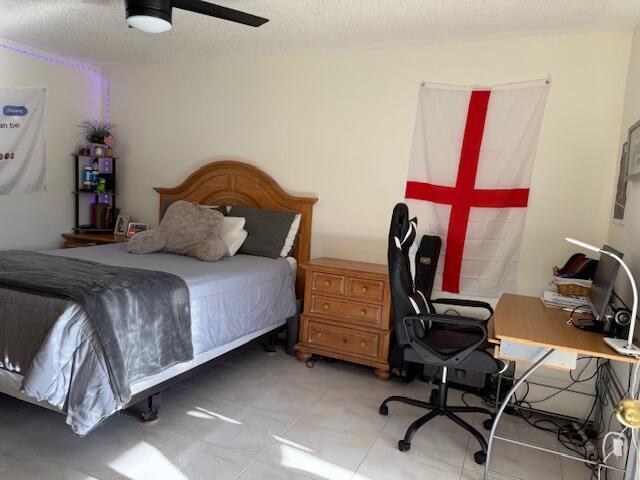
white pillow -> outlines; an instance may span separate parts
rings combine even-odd
[[[293,247],[300,224],[301,218],[301,214],[296,214],[291,224],[291,226],[280,254],[281,257],[286,257],[290,254]]]
[[[237,233],[241,231],[244,227],[246,223],[246,219],[243,217],[229,217],[225,216],[223,219],[222,228],[222,235],[224,236],[230,233]]]
[[[238,231],[233,231],[228,233],[223,237],[226,248],[225,256],[231,257],[235,255],[246,239],[248,235],[248,231],[242,229]]]

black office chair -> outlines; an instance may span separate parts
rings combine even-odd
[[[417,291],[410,273],[409,250],[416,236],[417,219],[410,219],[407,205],[400,203],[394,209],[389,233],[388,260],[392,301],[395,324],[394,330],[395,340],[393,348],[400,350],[404,361],[440,367],[442,376],[437,389],[432,390],[429,403],[400,396],[390,396],[379,406],[380,415],[388,415],[388,403],[394,401],[428,409],[429,413],[419,418],[408,427],[404,438],[398,441],[398,450],[405,451],[410,449],[411,440],[419,428],[438,416],[444,415],[472,434],[480,444],[481,449],[475,453],[474,458],[479,465],[486,461],[487,444],[481,433],[455,413],[481,413],[490,416],[483,425],[489,429],[494,415],[487,408],[447,405],[447,395],[448,391],[447,374],[449,368],[492,374],[502,372],[504,364],[492,356],[488,349],[486,324],[493,311],[487,303],[467,300],[449,299],[431,300],[431,289],[435,272],[434,262],[416,261],[417,277],[422,277],[415,282],[423,289]],[[479,307],[489,311],[489,317],[485,319],[470,318],[458,315],[437,314],[435,310],[438,304],[468,307]],[[426,271],[419,266],[432,266]]]

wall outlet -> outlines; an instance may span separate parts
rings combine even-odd
[[[617,457],[621,457],[623,454],[624,446],[624,442],[622,438],[615,438],[613,441],[613,454]]]

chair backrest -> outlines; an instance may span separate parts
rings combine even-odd
[[[430,301],[432,297],[432,292],[442,243],[440,237],[435,235],[424,235],[421,239],[420,244],[415,256],[415,289],[423,294],[431,311],[433,309]]]
[[[410,268],[409,255],[409,250],[415,239],[416,234],[417,220],[409,218],[408,206],[400,202],[394,208],[391,221],[388,240],[388,261],[390,285],[394,317],[396,325],[401,324],[403,318],[410,315],[427,312],[427,303],[421,292],[415,290]],[[407,340],[398,336],[398,342],[402,344]]]

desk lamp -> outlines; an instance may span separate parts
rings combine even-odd
[[[633,336],[638,304],[638,296],[636,284],[633,276],[630,270],[623,260],[613,253],[599,248],[590,244],[571,238],[566,237],[565,240],[580,247],[607,255],[613,258],[622,266],[630,281],[633,294],[633,305],[631,315],[631,322],[629,328],[629,334],[627,340],[608,337],[604,338],[605,343],[619,353],[625,355],[640,356],[640,349],[633,345]],[[618,403],[615,408],[616,417],[620,423],[632,429],[640,428],[640,401],[629,398],[624,398]],[[631,396],[635,393],[631,391]]]
[[[564,239],[571,243],[589,250],[591,250],[610,257],[614,259],[622,266],[630,281],[633,294],[633,305],[631,313],[631,319],[629,329],[628,340],[609,337],[604,338],[605,343],[621,355],[640,356],[640,348],[634,346],[633,341],[634,329],[638,305],[638,296],[636,284],[633,276],[630,270],[624,261],[619,257],[613,253],[599,248],[590,244],[568,237]]]

